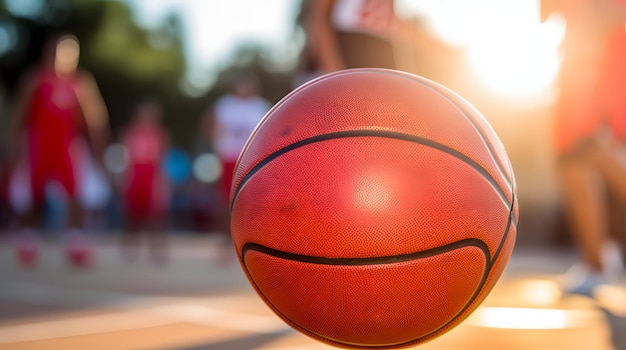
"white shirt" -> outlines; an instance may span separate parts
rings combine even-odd
[[[331,16],[333,25],[336,29],[346,32],[358,32],[371,34],[383,37],[389,37],[396,28],[398,24],[395,14],[394,4],[394,0],[336,0],[332,10]]]
[[[215,152],[223,159],[235,161],[238,157],[249,137],[259,122],[271,107],[271,103],[260,97],[253,97],[245,99],[240,98],[230,95],[225,95],[217,100],[214,109],[216,121],[216,126],[220,132],[216,135],[214,140]]]

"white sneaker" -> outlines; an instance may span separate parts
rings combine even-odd
[[[559,283],[563,292],[567,294],[575,294],[592,297],[596,288],[597,288],[607,283],[606,277],[601,273],[592,271],[586,267],[579,264],[576,264],[569,269],[560,279]]]
[[[610,282],[615,282],[621,280],[624,276],[626,272],[622,260],[622,254],[620,248],[617,243],[610,241],[603,246],[602,253],[602,263],[604,267],[604,274]]]
[[[15,251],[17,260],[20,265],[25,268],[30,268],[34,267],[38,259],[40,242],[40,238],[36,231],[27,228],[22,230],[17,234],[15,243],[16,251]]]
[[[72,230],[65,235],[64,239],[65,253],[67,262],[73,266],[79,268],[86,268],[91,267],[93,260],[93,255],[91,246],[85,234],[78,230]]]

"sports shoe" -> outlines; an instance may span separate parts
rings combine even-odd
[[[34,230],[26,229],[20,232],[19,232],[16,238],[16,258],[20,266],[24,268],[33,268],[36,264],[38,259],[39,251],[39,238],[37,234]]]
[[[566,294],[573,294],[591,297],[593,296],[595,290],[599,287],[607,283],[606,277],[601,273],[592,271],[586,267],[578,264],[576,264],[567,271],[559,280],[562,291]]]
[[[626,273],[623,262],[622,257],[622,253],[619,246],[616,242],[610,241],[604,245],[602,249],[602,253],[601,257],[604,270],[603,272],[609,282],[616,282],[620,280],[624,277]]]
[[[65,253],[67,262],[73,266],[79,268],[86,268],[91,267],[93,258],[91,247],[81,233],[77,231],[72,231],[67,236],[64,243],[65,247]]]

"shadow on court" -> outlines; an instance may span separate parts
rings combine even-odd
[[[605,309],[599,308],[603,312],[611,329],[611,341],[616,350],[626,350],[626,317],[620,317]]]
[[[285,329],[263,334],[253,335],[232,339],[217,342],[213,342],[184,347],[180,348],[180,350],[213,350],[236,349],[257,349],[265,346],[283,337],[288,334],[293,333],[293,331],[289,329]]]

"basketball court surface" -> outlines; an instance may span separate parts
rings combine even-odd
[[[170,263],[164,266],[153,266],[144,254],[134,265],[121,259],[119,250],[113,239],[101,239],[97,245],[96,265],[89,270],[75,270],[65,264],[60,247],[52,241],[44,244],[40,264],[33,270],[23,270],[16,265],[12,248],[7,240],[0,241],[0,349],[256,349],[299,350],[332,349],[291,329],[270,311],[250,287],[235,258],[225,261],[214,238],[210,236],[192,236],[179,234],[172,236]],[[549,250],[541,248],[517,247],[501,280],[480,308],[459,326],[441,337],[417,347],[425,350],[448,349],[626,349],[626,284],[619,284],[602,288],[594,299],[577,296],[562,296],[556,284],[558,276],[577,260],[573,250]]]

